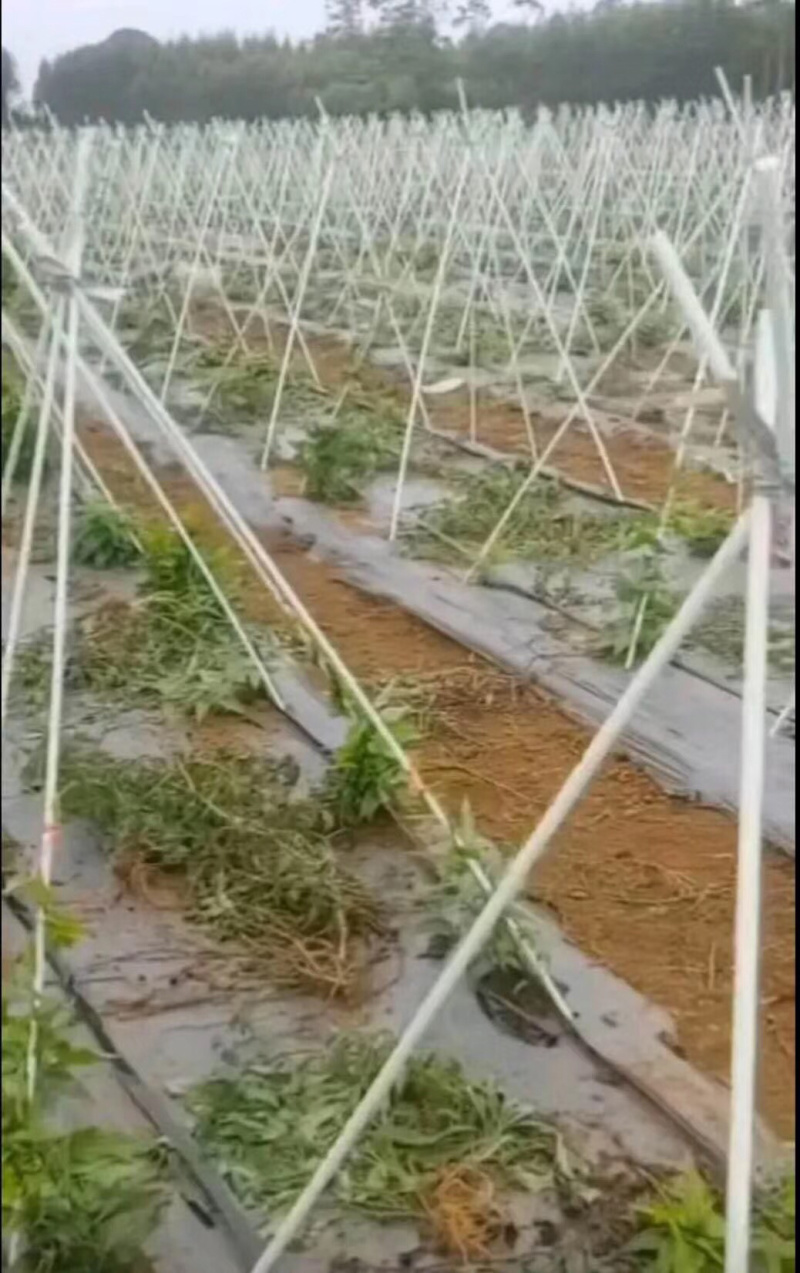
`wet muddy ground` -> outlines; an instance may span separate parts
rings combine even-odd
[[[249,1062],[324,1044],[334,1030],[401,1028],[439,971],[425,901],[428,885],[411,845],[389,825],[365,833],[347,859],[381,900],[392,926],[368,953],[363,987],[354,1000],[336,1005],[271,986],[268,967],[261,972],[232,947],[222,950],[185,919],[178,881],[113,870],[107,851],[89,824],[70,823],[63,839],[55,873],[59,901],[86,926],[86,938],[69,955],[75,993],[100,1015],[111,1040],[148,1090],[177,1102],[197,1083],[217,1073],[237,1074]],[[457,1055],[470,1076],[497,1081],[507,1095],[555,1121],[586,1178],[566,1195],[552,1190],[493,1199],[506,1221],[491,1258],[518,1272],[561,1268],[566,1257],[583,1273],[627,1267],[619,1246],[630,1234],[630,1205],[656,1172],[678,1169],[690,1161],[690,1145],[671,1123],[573,1040],[540,997],[524,997],[506,976],[481,976],[457,990],[425,1042],[440,1055]],[[81,693],[67,696],[67,733],[122,759],[228,754],[234,751],[293,758],[313,787],[327,763],[319,752],[268,707],[252,722],[223,717],[197,726],[136,709],[125,711]],[[358,1254],[358,1270],[430,1269],[447,1267],[429,1224],[380,1224],[326,1207],[317,1219],[302,1253],[285,1258],[286,1273],[331,1273]],[[575,1006],[589,1020],[602,1002],[608,1026],[643,1054],[658,1047],[669,1020],[568,946],[544,921],[542,947]],[[209,1200],[184,1183],[150,1252],[155,1269],[176,1273],[198,1240],[217,1271],[250,1267],[264,1215],[244,1212],[235,1225],[239,1254],[223,1219],[208,1214]],[[22,696],[4,741],[4,827],[24,853],[36,847],[40,814],[38,796],[21,777],[26,758],[37,752],[41,720]],[[84,615],[130,592],[131,577],[76,572],[72,582],[75,605]],[[46,564],[34,569],[26,635],[34,636],[49,619],[53,588]],[[105,1074],[98,1089],[115,1122],[130,1120],[124,1095]],[[92,1080],[87,1110],[100,1120]],[[242,1261],[242,1228],[253,1249]],[[195,1221],[199,1213],[210,1232],[204,1240]],[[472,672],[467,688],[481,696]]]
[[[528,885],[556,966],[571,968],[569,979],[588,1019],[604,1004],[604,1027],[620,1034],[615,1047],[639,1055],[665,1045],[705,1075],[725,1082],[729,1074],[731,969],[736,839],[735,821],[722,812],[667,795],[643,770],[620,756],[610,761]],[[390,944],[372,952],[368,992],[357,1005],[320,1014],[316,1003],[233,980],[180,917],[180,899],[159,881],[114,877],[92,839],[72,836],[60,878],[66,901],[89,918],[93,939],[79,951],[80,985],[113,1029],[115,1041],[154,1086],[174,1096],[221,1065],[234,1068],[264,1053],[324,1040],[332,1027],[402,1024],[438,970],[418,905],[421,884],[407,842],[391,831],[359,846],[359,869],[387,900],[396,919]],[[515,676],[470,652],[397,605],[348,583],[334,565],[316,555],[297,523],[262,535],[277,565],[361,682],[374,692],[386,686],[418,709],[425,726],[413,756],[424,778],[455,819],[467,800],[481,830],[501,846],[515,847],[530,833],[591,736],[530,679]],[[516,1002],[508,986],[491,980],[463,987],[445,1014],[430,1043],[463,1058],[472,1072],[497,1078],[508,1093],[558,1119],[589,1163],[602,1164],[602,1189],[627,1201],[641,1184],[637,1169],[674,1168],[687,1160],[687,1143],[654,1109],[565,1037],[561,1025],[535,1003]],[[765,859],[764,941],[759,1109],[771,1128],[785,1140],[794,1135],[794,863],[768,849]],[[597,1204],[570,1216],[549,1196],[531,1209],[530,1199],[509,1200],[515,1242],[506,1255],[496,1247],[491,1267],[544,1273],[568,1255],[584,1273],[625,1267],[613,1244],[626,1234],[626,1216],[599,1216]],[[329,1213],[315,1229],[310,1249],[286,1261],[287,1273],[445,1268],[429,1232],[410,1226],[379,1227]],[[148,755],[176,746],[206,753],[230,748],[304,755],[311,774],[320,772],[320,760],[266,711],[254,724],[222,717],[175,738],[159,723],[97,717],[106,745]],[[101,421],[82,417],[81,436],[116,498],[139,511],[153,511],[151,498]],[[204,545],[228,543],[211,511],[186,477],[154,455],[163,484]],[[282,628],[286,619],[260,586],[246,588],[244,610],[251,621]],[[712,474],[693,474],[693,494],[724,505],[732,489]],[[637,493],[652,499],[669,463],[664,453]],[[378,506],[349,512],[348,523],[369,532],[382,510]],[[600,481],[581,460],[578,446],[573,477],[592,484]],[[624,440],[647,452],[652,442],[633,429]]]
[[[672,1014],[677,1030],[676,1044],[700,1070],[726,1080],[729,1072],[731,964],[737,826],[727,815],[667,796],[627,760],[612,762],[558,838],[558,846],[531,881],[531,894],[552,908],[564,931],[591,955]],[[356,675],[369,684],[399,678],[433,685],[433,727],[418,756],[422,771],[455,813],[467,797],[486,833],[513,845],[529,833],[588,741],[589,734],[536,689],[483,663],[394,605],[372,598],[348,585],[288,536],[269,544],[279,566]],[[794,979],[794,865],[768,851],[765,861],[762,1058],[759,1108],[781,1135],[791,1136],[794,1124],[793,1063],[795,1044]],[[137,485],[114,443],[95,434],[90,440],[94,457],[119,497],[136,500]],[[219,538],[210,513],[186,480],[174,475],[165,484],[194,524],[204,521],[211,539]],[[267,597],[252,595],[253,615],[270,622],[276,614]]]

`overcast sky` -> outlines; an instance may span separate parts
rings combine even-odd
[[[323,28],[325,0],[223,0],[124,0],[2,0],[3,45],[16,57],[26,95],[31,91],[42,57],[50,58],[73,47],[102,40],[116,29],[123,27],[142,29],[161,41],[181,34],[214,33],[222,29],[233,29],[238,35],[261,34],[270,30],[281,36],[304,38]],[[494,0],[493,8],[496,18],[507,16],[512,10],[511,0]]]

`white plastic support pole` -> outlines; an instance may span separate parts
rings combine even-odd
[[[766,733],[766,698],[772,510],[768,495],[756,489],[752,502],[747,580],[739,817],[737,888],[734,939],[734,978],[731,1077],[731,1115],[726,1196],[725,1273],[749,1273],[758,1038],[763,798]],[[780,393],[787,387],[778,383],[773,326],[779,315],[761,313],[755,367],[756,410],[766,424],[774,430]],[[761,192],[765,206],[774,194],[769,170],[761,172]]]
[[[60,481],[59,488],[56,579],[54,606],[53,649],[43,800],[43,826],[37,865],[39,878],[45,886],[50,886],[59,827],[58,789],[68,613],[68,589],[73,481],[76,368],[79,332],[79,315],[74,287],[66,302],[66,345]],[[83,210],[89,179],[89,164],[94,138],[93,132],[86,130],[80,134],[75,157],[75,179],[65,259],[70,275],[77,280],[80,273],[84,240]],[[34,938],[33,1002],[36,1009],[43,993],[46,963],[46,911],[43,904],[36,909]],[[33,1099],[37,1076],[37,1017],[31,1019],[28,1059],[28,1096]]]
[[[394,542],[397,536],[402,508],[402,498],[410,455],[414,426],[421,394],[425,367],[449,257],[463,191],[469,172],[469,152],[464,156],[457,186],[453,197],[446,235],[437,269],[411,395],[394,493],[388,540]]]
[[[267,469],[278,420],[285,384],[293,351],[295,338],[300,326],[301,312],[316,255],[316,251],[328,202],[335,169],[334,162],[329,162],[325,174],[307,249],[290,316],[290,324],[275,390],[260,463],[261,470]]]
[[[726,1273],[747,1273],[749,1266],[749,1244],[753,1159],[753,1134],[758,1032],[760,917],[763,791],[765,734],[765,706],[771,527],[771,507],[767,497],[758,494],[753,501],[748,568],[739,825],[733,1009],[732,1078],[732,1110],[729,1145],[726,1220]]]
[[[739,556],[749,536],[749,513],[743,514],[600,729],[524,846],[506,869],[496,889],[413,1016],[387,1060],[308,1183],[276,1231],[251,1273],[269,1273],[299,1233],[314,1207],[400,1080],[415,1048],[489,938],[498,922],[523,888],[534,865],[543,857],[552,839],[577,804],[618,741],[638,707],[697,620],[725,572]]]
[[[453,828],[439,801],[425,785],[412,762],[358,683],[275,565],[266,550],[237,512],[168,413],[87,299],[79,293],[78,300],[84,321],[96,339],[99,348],[122,373],[135,395],[172,442],[195,480],[258,574],[279,602],[297,617],[349,690],[365,715],[408,776],[410,786],[420,797],[440,827],[452,836]],[[572,1021],[572,1012],[549,973],[513,918],[508,916],[506,924],[526,966],[541,981],[564,1018]],[[470,858],[470,869],[485,894],[491,893],[492,882],[479,861]],[[78,356],[78,366],[87,383],[102,402],[102,390],[83,360]],[[18,268],[38,304],[44,300],[23,263],[19,261]],[[20,208],[26,230],[43,249],[48,247]]]
[[[793,476],[795,469],[795,407],[794,332],[793,309],[788,280],[788,265],[785,247],[785,232],[782,214],[781,168],[779,158],[773,156],[757,161],[755,178],[761,189],[761,207],[764,224],[764,248],[769,306],[772,313],[772,335],[774,351],[774,373],[780,388],[775,402],[774,425],[778,453],[786,470]],[[788,522],[793,528],[795,511],[792,506]],[[789,539],[793,541],[794,533],[790,530]]]
[[[13,434],[3,472],[0,499],[0,516],[4,516],[10,494],[16,474],[19,457],[26,430],[35,428],[32,418],[32,409],[35,397],[36,380],[33,374],[26,370],[26,384],[19,412],[14,425]],[[52,309],[44,315],[37,339],[36,347],[32,361],[35,368],[39,368],[51,334]]]
[[[8,627],[0,677],[0,724],[5,722],[16,650],[20,634],[28,566],[30,559],[44,469],[52,408],[55,392],[60,336],[64,318],[64,301],[59,297],[56,301],[44,388],[41,401],[25,511],[9,611]]]

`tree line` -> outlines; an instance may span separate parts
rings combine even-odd
[[[687,101],[719,92],[713,69],[720,65],[734,87],[750,74],[756,98],[794,87],[795,3],[776,0],[741,6],[719,0],[664,0],[660,3],[622,4],[601,0],[590,13],[560,13],[543,19],[539,0],[516,0],[525,15],[519,22],[492,23],[488,0],[461,0],[444,35],[436,0],[369,0],[372,21],[366,26],[363,0],[329,0],[327,29],[311,40],[295,43],[269,35],[239,39],[231,33],[159,43],[140,32],[120,31],[101,44],[80,47],[41,64],[33,99],[65,125],[101,119],[129,124],[142,120],[143,113],[167,122],[316,116],[318,98],[332,116],[415,111],[427,113],[456,106],[456,83],[462,80],[471,106],[490,108],[517,107],[528,113],[541,104],[674,100]],[[16,85],[13,59],[3,50],[3,118],[7,118],[10,85]]]

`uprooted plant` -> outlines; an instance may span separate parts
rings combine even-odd
[[[468,1081],[456,1061],[423,1054],[412,1059],[402,1083],[394,1092],[386,1109],[359,1143],[346,1172],[340,1173],[335,1189],[339,1202],[381,1218],[410,1217],[429,1223],[446,1250],[463,1257],[486,1254],[490,1242],[503,1227],[502,1190],[542,1188],[554,1179],[559,1146],[557,1133],[532,1113],[510,1103],[494,1085]],[[247,1205],[275,1214],[294,1200],[372,1082],[393,1046],[391,1036],[341,1035],[323,1050],[288,1060],[262,1064],[234,1077],[215,1079],[194,1090],[190,1099],[200,1141],[220,1159],[234,1189]]]
[[[95,751],[67,750],[62,763],[62,799],[65,815],[92,819],[108,836],[119,870],[143,893],[169,879],[183,890],[190,917],[207,928],[217,940],[234,943],[239,952],[280,984],[304,986],[342,995],[352,989],[358,975],[361,944],[381,928],[378,905],[356,876],[340,863],[329,813],[323,802],[292,799],[296,770],[251,757],[223,754],[171,762],[121,761]]]
[[[167,1200],[166,1159],[162,1149],[150,1141],[94,1126],[82,1126],[69,1131],[54,1130],[49,1121],[56,1099],[76,1087],[77,1072],[100,1063],[100,1056],[71,1042],[69,1014],[52,1000],[31,1004],[29,959],[22,959],[2,992],[2,1097],[3,1241],[16,1246],[14,1273],[134,1273],[140,1266],[142,1247],[154,1229]],[[41,884],[32,899],[47,903],[47,932],[51,946],[71,944],[79,934],[75,924],[43,897]],[[28,1075],[32,1058],[36,1067],[34,1094],[30,1095]]]

